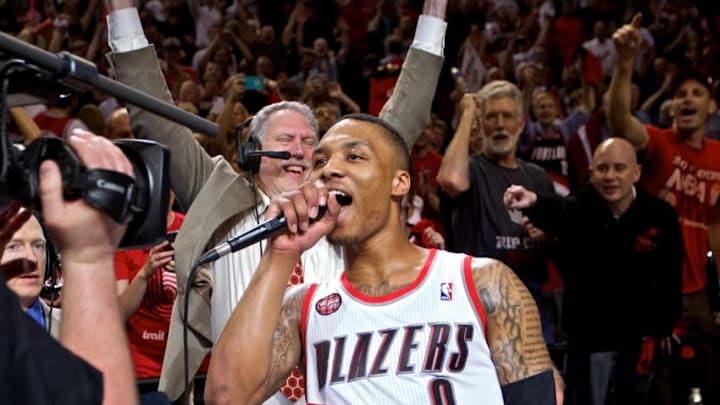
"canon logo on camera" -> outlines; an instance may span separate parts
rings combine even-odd
[[[107,180],[102,179],[98,179],[96,183],[96,186],[100,188],[115,192],[122,194],[126,193],[125,192],[125,188],[114,183],[106,181]]]

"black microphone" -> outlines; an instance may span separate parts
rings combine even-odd
[[[290,152],[286,151],[255,151],[247,153],[248,157],[268,157],[278,159],[289,160],[291,156]]]
[[[267,238],[269,238],[288,231],[287,219],[283,216],[279,216],[262,223],[242,234],[231,238],[202,255],[197,261],[198,266],[204,264],[210,263],[228,254],[244,248]],[[320,206],[316,217],[310,220],[310,224],[314,223],[322,218],[327,210],[327,206]]]

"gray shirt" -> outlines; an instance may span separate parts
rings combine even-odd
[[[542,168],[534,164],[518,159],[518,167],[514,169],[505,168],[489,160],[483,155],[471,156],[469,172],[470,188],[460,196],[451,200],[449,209],[451,226],[450,233],[449,250],[475,256],[496,258],[507,264],[523,279],[542,281],[547,277],[547,255],[544,243],[531,239],[522,223],[523,214],[517,210],[510,211],[505,208],[503,201],[503,195],[508,186],[515,183],[535,192],[554,193],[554,188],[551,180]]]

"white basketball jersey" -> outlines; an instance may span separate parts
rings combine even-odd
[[[501,389],[485,335],[485,316],[471,278],[471,257],[442,251],[431,251],[421,272],[410,286],[383,297],[369,297],[352,288],[344,273],[339,279],[310,287],[303,307],[302,331],[306,369],[307,404],[428,404],[439,405],[480,403],[486,405],[503,404]]]

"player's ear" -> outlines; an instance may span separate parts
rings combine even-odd
[[[392,196],[403,196],[407,194],[410,190],[411,180],[410,176],[408,172],[404,170],[398,170],[395,174],[393,178],[392,189]]]

